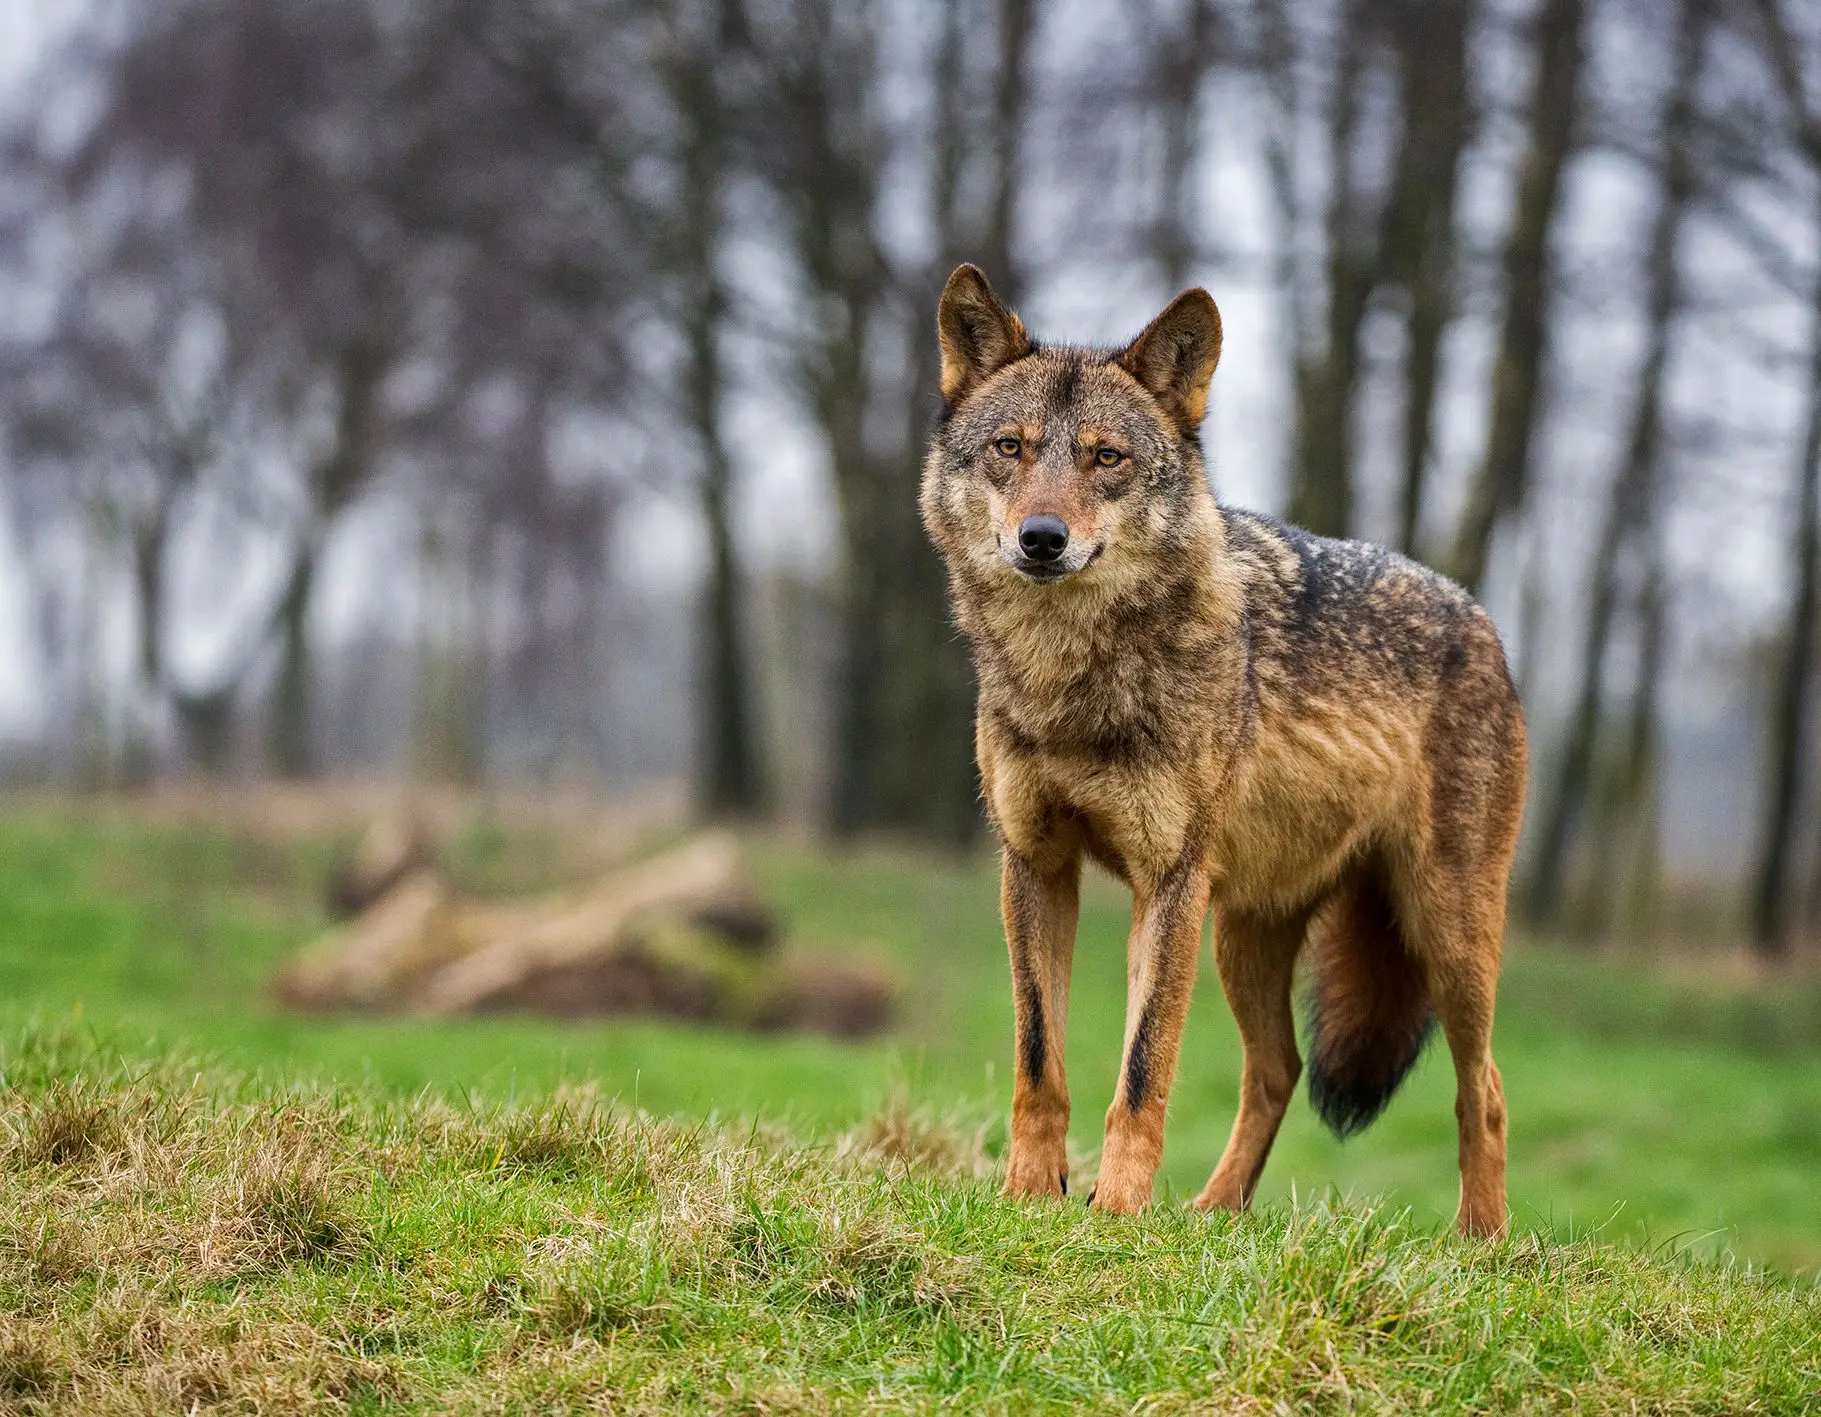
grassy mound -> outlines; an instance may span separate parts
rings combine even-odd
[[[1376,1411],[1791,1412],[1821,1404],[1821,1289],[1806,1281],[1670,1253],[1525,1236],[1494,1246],[1464,1243],[1396,1214],[1336,1206],[1273,1206],[1252,1217],[1203,1217],[1173,1205],[1133,1219],[1093,1216],[1077,1202],[1025,1208],[1001,1202],[978,1137],[899,1112],[824,1139],[657,1121],[573,1092],[487,1110],[360,1087],[294,1087],[163,1058],[124,1057],[69,1026],[30,1025],[0,1041],[0,1408],[25,1412],[513,1410],[564,1411]]]
[[[271,979],[296,949],[324,929],[324,885],[339,854],[333,834],[277,835],[228,813],[171,820],[155,802],[0,802],[0,1032],[33,1017],[81,1017],[153,1056],[174,1043],[246,1071],[357,1087],[365,1097],[436,1095],[504,1100],[582,1082],[660,1117],[762,1119],[808,1137],[845,1134],[902,1093],[942,1115],[982,1115],[1001,1135],[1010,1100],[1010,989],[991,851],[958,861],[876,850],[834,853],[779,838],[749,843],[762,892],[780,911],[789,937],[819,955],[883,961],[903,985],[894,1029],[864,1043],[752,1035],[654,1020],[562,1023],[507,1015],[462,1019],[299,1017],[272,1001]],[[1695,957],[1676,967],[1517,942],[1507,956],[1495,1045],[1510,1108],[1511,1199],[1516,1227],[1562,1240],[1587,1233],[1648,1248],[1667,1237],[1710,1258],[1730,1253],[1788,1271],[1821,1271],[1821,975],[1739,976],[1724,958]],[[1424,1227],[1446,1223],[1458,1198],[1452,1074],[1445,1049],[1433,1046],[1385,1116],[1365,1135],[1336,1143],[1300,1097],[1291,1108],[1262,1181],[1261,1199],[1278,1208],[1314,1193],[1382,1197]],[[1090,877],[1085,886],[1069,1023],[1073,1164],[1083,1185],[1091,1175],[1123,1042],[1129,898],[1113,883]],[[1173,1094],[1160,1187],[1167,1196],[1195,1195],[1218,1158],[1234,1113],[1240,1049],[1229,1011],[1205,954]],[[460,889],[480,895],[540,890],[595,868],[563,857],[567,836],[508,829],[483,809],[449,852]]]

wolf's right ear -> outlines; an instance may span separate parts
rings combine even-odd
[[[1213,298],[1198,286],[1179,295],[1120,355],[1117,361],[1153,395],[1184,436],[1193,436],[1206,414],[1211,378],[1219,361],[1222,343],[1222,321]]]
[[[1030,352],[1032,347],[1023,323],[998,300],[980,269],[965,263],[953,271],[944,288],[938,306],[938,336],[941,354],[940,388],[944,401],[951,404],[999,369]]]

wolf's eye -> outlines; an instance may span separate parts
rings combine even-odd
[[[1110,447],[1102,447],[1095,453],[1095,462],[1102,467],[1112,467],[1116,466],[1125,460],[1125,455],[1117,449]]]
[[[1022,448],[1021,440],[1015,437],[1008,436],[997,439],[994,444],[995,449],[1002,457],[1015,458],[1021,454]]]

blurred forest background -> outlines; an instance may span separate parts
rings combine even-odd
[[[935,401],[934,297],[958,260],[978,262],[1041,338],[1123,340],[1183,285],[1205,283],[1225,309],[1229,341],[1205,438],[1222,498],[1407,549],[1480,593],[1499,621],[1531,711],[1536,763],[1518,907],[1540,931],[1591,938],[1743,938],[1783,956],[1821,937],[1821,817],[1815,624],[1821,551],[1821,6],[1806,0],[70,0],[66,0],[10,0],[0,32],[0,750],[7,781],[92,788],[215,777],[381,776],[635,792],[686,783],[704,813],[961,844],[983,833],[971,758],[971,680],[915,510],[915,480]]]

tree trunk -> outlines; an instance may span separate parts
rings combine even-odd
[[[1762,845],[1753,894],[1752,935],[1757,952],[1773,959],[1787,954],[1789,946],[1791,854],[1808,761],[1806,742],[1815,654],[1817,583],[1821,560],[1821,277],[1816,278],[1812,318],[1810,402],[1799,479],[1800,494],[1793,560],[1796,573],[1780,675],[1774,704],[1769,749],[1769,791]]]
[[[843,521],[842,611],[843,615],[843,649],[837,693],[835,764],[830,826],[843,839],[884,824],[879,801],[880,772],[891,749],[883,731],[882,680],[886,626],[885,555],[889,544],[881,520],[890,514],[879,495],[877,471],[858,442],[862,433],[861,392],[844,396],[831,389],[823,426],[842,430],[855,441],[847,452],[835,449],[836,481]],[[842,384],[864,383],[860,370],[851,370]]]
[[[1351,524],[1352,416],[1359,369],[1359,334],[1373,289],[1373,253],[1358,234],[1364,227],[1353,180],[1353,152],[1371,31],[1371,7],[1362,0],[1348,0],[1341,23],[1340,48],[1329,126],[1330,188],[1325,224],[1327,248],[1327,308],[1323,349],[1299,356],[1296,381],[1296,437],[1288,512],[1290,520],[1320,534],[1345,537]]]
[[[159,705],[165,696],[161,632],[164,610],[165,572],[164,551],[169,519],[167,503],[161,500],[131,526],[128,549],[137,610],[136,692],[130,694],[122,775],[128,783],[143,784],[151,780],[154,770],[154,741]]]
[[[1159,195],[1150,244],[1167,291],[1172,294],[1187,286],[1197,262],[1203,225],[1197,210],[1198,174],[1201,152],[1201,88],[1215,57],[1217,16],[1214,0],[1191,0],[1181,35],[1158,47],[1154,100],[1162,130]]]
[[[176,691],[172,699],[185,760],[199,769],[205,776],[218,777],[227,770],[233,745],[233,701],[238,682],[220,685],[206,693],[194,694]]]
[[[1752,939],[1757,952],[1769,959],[1785,957],[1791,949],[1797,887],[1791,860],[1808,760],[1807,733],[1812,707],[1810,700],[1816,650],[1818,582],[1821,578],[1821,276],[1818,272],[1811,287],[1811,354],[1809,404],[1801,464],[1797,471],[1799,502],[1793,552],[1795,580],[1773,713],[1768,754],[1770,777],[1764,826],[1752,897]],[[1776,0],[1759,0],[1769,33],[1769,52],[1812,174],[1821,179],[1821,118],[1811,110],[1795,60],[1795,45]],[[1821,918],[1821,871],[1816,870],[1806,913],[1812,919]],[[1817,202],[1814,227],[1821,231],[1821,203]]]
[[[710,812],[752,817],[763,812],[766,802],[751,704],[753,683],[742,616],[742,595],[727,507],[729,476],[724,451],[713,456],[720,466],[706,474],[702,498],[703,514],[709,530],[710,562],[704,609],[707,670],[704,805]]]
[[[1493,374],[1491,426],[1485,453],[1471,484],[1466,510],[1447,568],[1455,579],[1477,594],[1483,583],[1495,527],[1501,515],[1513,514],[1526,498],[1541,376],[1549,361],[1551,336],[1546,307],[1553,269],[1549,243],[1559,205],[1562,172],[1572,148],[1581,94],[1580,80],[1585,50],[1586,0],[1545,0],[1538,22],[1537,69],[1532,92],[1530,143],[1519,178],[1516,208],[1504,255],[1505,309]]]
[[[981,263],[1003,299],[1014,308],[1024,294],[1014,243],[1014,219],[1021,187],[1023,134],[1029,102],[1029,73],[1036,17],[1036,0],[997,0],[998,55],[994,75],[991,124],[987,137],[992,156],[993,183],[987,220],[979,245]]]
[[[313,666],[307,621],[319,550],[311,538],[300,539],[275,617],[279,636],[279,664],[273,691],[269,735],[269,753],[276,772],[289,779],[313,776],[317,769],[312,733]]]
[[[1810,866],[1804,913],[1804,922],[1810,933],[1821,932],[1821,837],[1817,837],[1816,855]]]
[[[1302,210],[1296,155],[1301,146],[1300,62],[1294,31],[1287,10],[1288,0],[1256,0],[1257,39],[1253,62],[1263,90],[1263,156],[1275,213],[1273,283],[1287,335],[1294,391],[1300,401],[1302,372],[1314,343],[1309,286],[1300,257]],[[1289,471],[1292,478],[1298,476],[1294,460]]]
[[[700,505],[708,535],[710,555],[702,608],[704,726],[699,793],[703,808],[711,814],[756,815],[764,808],[764,792],[752,703],[753,683],[742,616],[740,575],[728,510],[733,468],[721,426],[726,378],[719,347],[728,306],[720,272],[723,192],[727,179],[725,122],[714,64],[701,53],[681,44],[672,66],[671,88],[684,122],[685,219],[679,232],[688,362],[686,381],[687,414],[700,454]]]
[[[97,790],[114,786],[106,711],[107,697],[100,652],[103,634],[107,580],[99,533],[91,523],[88,544],[83,547],[77,604],[71,614],[76,628],[71,643],[72,699],[69,715],[71,768],[74,780],[79,790]]]
[[[1387,224],[1386,263],[1393,278],[1407,289],[1410,301],[1398,548],[1416,553],[1424,488],[1432,443],[1432,419],[1441,364],[1441,343],[1452,314],[1455,278],[1455,200],[1460,159],[1471,125],[1467,69],[1467,40],[1472,21],[1471,0],[1406,0],[1399,15],[1403,89],[1400,167]]]
[[[1649,562],[1637,605],[1639,665],[1622,742],[1603,777],[1593,835],[1593,859],[1575,916],[1577,932],[1587,938],[1606,937],[1618,922],[1639,937],[1647,933],[1657,877],[1656,787],[1657,731],[1666,630],[1662,551],[1656,526],[1641,530]]]
[[[887,555],[893,568],[887,636],[892,650],[886,670],[884,731],[894,740],[877,780],[876,815],[881,822],[940,843],[962,845],[976,838],[984,825],[973,748],[974,680],[965,645],[952,623],[943,564],[926,539],[912,503],[938,402],[937,363],[927,332],[935,297],[950,270],[965,254],[958,207],[959,187],[969,133],[963,62],[967,32],[964,0],[946,0],[935,74],[932,209],[936,227],[935,251],[912,311],[911,375],[902,415],[904,443],[893,485],[882,490],[893,499],[895,539]],[[1010,202],[994,200],[993,225],[1010,212]]]
[[[1529,913],[1541,925],[1559,924],[1568,852],[1581,821],[1597,745],[1604,668],[1619,594],[1619,561],[1627,542],[1651,528],[1661,473],[1662,399],[1674,327],[1684,301],[1678,253],[1683,225],[1695,195],[1692,145],[1696,95],[1710,0],[1680,0],[1676,67],[1663,128],[1664,182],[1647,254],[1647,348],[1639,376],[1639,393],[1624,461],[1612,487],[1592,571],[1592,593],[1577,696],[1556,781],[1541,822],[1528,897]]]
[[[1623,871],[1615,876],[1622,893],[1620,920],[1638,944],[1654,939],[1661,877],[1660,840],[1659,728],[1663,670],[1668,647],[1666,590],[1663,579],[1663,549],[1654,528],[1651,539],[1651,566],[1640,604],[1640,666],[1620,778],[1620,829],[1626,841]]]
[[[919,523],[915,490],[929,421],[935,411],[933,305],[943,271],[931,271],[927,302],[918,293],[906,332],[912,365],[898,384],[873,377],[867,366],[868,334],[892,312],[881,297],[885,268],[872,234],[875,172],[848,169],[836,154],[846,144],[829,141],[824,170],[811,181],[821,211],[804,244],[805,265],[848,315],[839,338],[823,344],[811,366],[810,387],[832,461],[842,525],[843,655],[837,694],[830,828],[839,837],[885,829],[947,843],[972,839],[982,824],[972,752],[972,675],[951,618],[943,575]],[[991,102],[996,116],[989,140],[995,186],[986,204],[985,229],[974,244],[998,287],[1013,299],[1021,284],[1010,227],[1019,186],[1018,143],[1028,101],[1027,71],[1035,14],[1031,0],[1003,0],[999,14],[1000,52]],[[977,133],[961,108],[962,15],[949,11],[938,80],[952,90],[936,102],[937,263],[955,256],[954,189],[964,144]],[[867,444],[868,410],[889,396],[904,436],[888,453]]]

